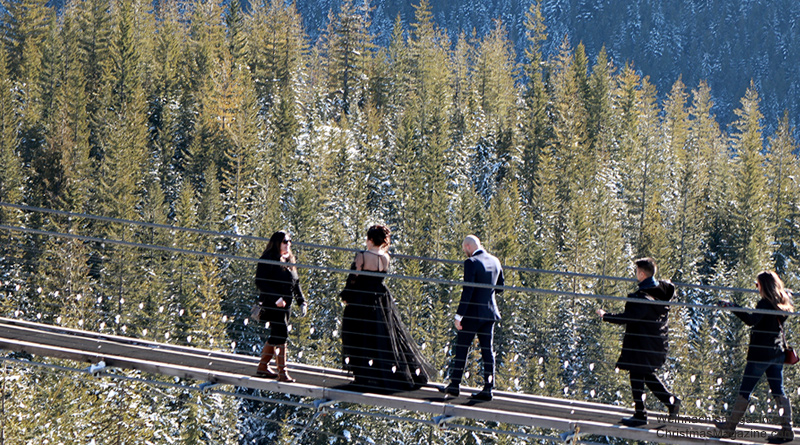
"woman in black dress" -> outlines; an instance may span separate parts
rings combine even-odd
[[[290,264],[297,262],[291,251],[291,239],[285,231],[278,231],[272,235],[260,259],[276,261],[288,264],[281,265],[259,262],[256,273],[255,282],[259,292],[259,302],[262,308],[260,312],[260,321],[268,324],[270,331],[270,335],[263,348],[260,361],[257,370],[257,376],[269,378],[276,378],[283,382],[294,382],[286,370],[286,346],[288,335],[288,325],[291,304],[295,302],[300,305],[303,315],[306,313],[307,307],[300,285],[296,267]],[[278,369],[277,374],[269,368],[269,362],[275,357]]]
[[[342,322],[342,338],[344,367],[353,373],[355,385],[360,389],[370,391],[398,391],[414,389],[426,383],[432,374],[432,367],[425,359],[409,331],[400,318],[398,310],[390,293],[384,284],[384,277],[354,273],[350,275],[342,297],[346,305]],[[366,250],[357,253],[352,268],[358,271],[386,273],[391,259],[385,251],[389,244],[390,232],[386,226],[374,225],[367,231]]]
[[[732,312],[748,326],[752,326],[746,364],[738,396],[731,413],[725,422],[718,424],[721,435],[728,437],[733,436],[737,425],[746,411],[751,393],[762,375],[766,374],[770,390],[776,402],[782,428],[777,435],[770,437],[769,443],[783,443],[793,440],[791,405],[783,390],[783,366],[785,358],[785,339],[783,325],[787,318],[783,315],[752,313],[737,310]],[[758,274],[756,284],[761,296],[755,309],[777,310],[791,312],[793,308],[790,292],[784,288],[782,280],[772,271],[765,271]],[[721,301],[720,305],[726,307],[740,307],[728,301]]]

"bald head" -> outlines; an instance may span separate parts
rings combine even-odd
[[[465,237],[465,238],[462,244],[462,249],[468,256],[472,256],[476,250],[478,250],[482,248],[480,239],[473,235],[469,235]]]

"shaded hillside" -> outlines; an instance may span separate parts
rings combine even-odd
[[[734,111],[752,79],[760,93],[767,131],[773,131],[784,109],[788,109],[795,123],[800,110],[800,50],[794,42],[800,41],[800,3],[792,0],[680,0],[667,2],[658,0],[541,0],[549,37],[545,50],[546,55],[554,53],[565,35],[574,44],[583,41],[590,59],[594,59],[603,45],[619,67],[629,60],[644,76],[649,76],[660,92],[666,93],[680,75],[687,86],[696,87],[701,80],[706,80],[711,88],[718,118],[723,127],[734,120]],[[524,15],[531,2],[527,0],[431,0],[431,7],[437,24],[446,30],[454,42],[462,29],[483,36],[492,28],[492,19],[501,18],[520,57],[524,45]],[[381,42],[387,44],[395,18],[399,14],[407,24],[412,20],[417,1],[373,0],[373,27]],[[338,10],[340,0],[297,0],[297,6],[310,36],[314,41],[327,22],[327,10]]]

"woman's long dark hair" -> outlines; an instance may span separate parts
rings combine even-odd
[[[784,288],[784,284],[774,271],[763,271],[757,275],[757,280],[759,284],[761,296],[771,302],[777,309],[785,311],[793,311],[793,306],[790,292]]]
[[[276,231],[270,238],[265,249],[259,259],[264,259],[276,261],[281,261],[280,247],[285,239],[289,238],[289,234],[285,231]],[[290,248],[287,260],[290,263],[296,263],[296,260]],[[296,267],[292,265],[289,269],[296,272]]]

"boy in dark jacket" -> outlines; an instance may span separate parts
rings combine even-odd
[[[610,314],[601,309],[596,311],[603,321],[618,324],[624,324],[626,328],[621,353],[616,365],[620,369],[629,371],[632,391],[635,407],[634,416],[622,419],[621,424],[628,426],[639,426],[647,423],[647,418],[644,400],[644,390],[645,384],[667,408],[671,419],[678,417],[681,401],[667,390],[655,373],[665,362],[668,349],[668,320],[669,306],[656,304],[651,302],[671,300],[674,294],[674,285],[668,281],[659,281],[654,278],[657,268],[655,262],[651,257],[634,260],[636,278],[639,282],[637,291],[630,294],[623,313]]]

